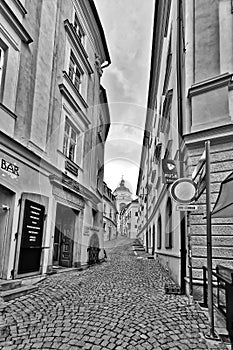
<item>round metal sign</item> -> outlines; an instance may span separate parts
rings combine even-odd
[[[172,198],[179,203],[183,204],[187,204],[191,202],[195,199],[197,187],[195,182],[192,180],[188,178],[181,178],[177,180],[171,185],[170,191]]]

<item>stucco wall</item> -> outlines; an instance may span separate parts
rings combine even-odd
[[[195,68],[195,82],[201,81],[208,78],[219,74],[220,70],[219,40],[219,13],[218,8],[219,0],[196,0],[195,3]]]

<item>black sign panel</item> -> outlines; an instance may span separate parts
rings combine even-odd
[[[176,162],[173,160],[165,158],[166,159],[162,159],[163,178],[163,183],[168,184],[170,184],[174,182],[178,177],[176,165]]]
[[[43,230],[44,220],[45,207],[44,206],[30,200],[26,199],[25,201],[24,216],[22,231],[22,235],[21,246],[22,248],[37,247],[41,247],[42,243]]]

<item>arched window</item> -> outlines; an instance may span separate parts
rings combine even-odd
[[[157,249],[161,249],[162,235],[162,228],[161,215],[160,215],[157,222]]]
[[[172,199],[168,198],[166,208],[166,223],[165,240],[165,248],[170,249],[172,248],[172,213],[172,205],[171,200]]]

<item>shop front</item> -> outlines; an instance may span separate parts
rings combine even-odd
[[[45,273],[48,256],[49,244],[49,238],[48,221],[50,220],[49,211],[49,206],[51,195],[51,187],[46,170],[41,168],[41,163],[40,158],[20,145],[16,145],[13,143],[7,148],[3,141],[0,145],[0,279],[12,279]]]

